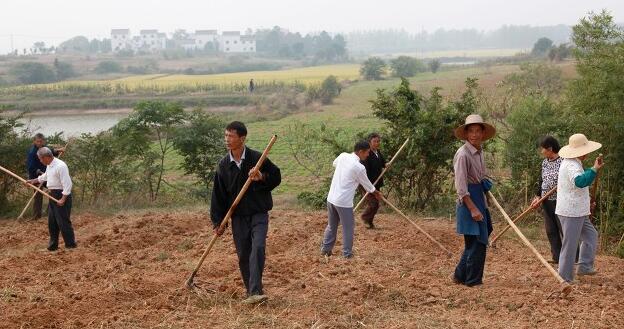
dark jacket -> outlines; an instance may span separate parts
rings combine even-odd
[[[29,179],[33,179],[38,177],[37,170],[44,172],[46,171],[46,165],[41,163],[37,155],[37,151],[40,150],[35,145],[31,145],[27,155],[27,161],[26,165]],[[52,151],[54,156],[58,156],[58,152],[56,152],[52,147],[46,146]]]
[[[257,163],[261,157],[261,153],[246,147],[245,156],[239,169],[234,161],[231,161],[229,153],[218,163],[218,167],[215,175],[212,194],[210,214],[214,227],[220,225],[230,207],[245,183],[248,177],[249,172]],[[277,187],[281,182],[281,174],[280,169],[276,166],[267,158],[260,169],[260,171],[264,176],[264,180],[259,182],[252,182],[249,188],[234,211],[233,216],[249,216],[260,213],[267,213],[273,206],[271,191]]]
[[[372,184],[380,176],[386,164],[386,161],[379,149],[376,156],[372,150],[366,160],[362,161],[362,163],[366,169],[367,175]],[[383,185],[383,178],[374,186],[379,190]]]

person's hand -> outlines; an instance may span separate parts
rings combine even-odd
[[[378,200],[382,200],[383,198],[383,197],[382,193],[378,190],[377,190],[372,193],[374,197]]]
[[[225,227],[220,225],[216,227],[215,227],[213,231],[215,235],[220,236],[222,236],[225,231]]]
[[[541,202],[539,202],[539,198],[538,197],[534,197],[534,198],[531,203],[530,207],[533,209],[537,209],[539,206]]]
[[[470,210],[472,218],[476,221],[479,222],[483,220],[483,216],[481,212],[476,208]]]
[[[39,183],[38,179],[31,179],[27,180],[27,183],[37,186]]]
[[[61,207],[64,206],[65,202],[66,202],[67,196],[64,195],[59,201],[58,203],[57,201],[57,205]]]
[[[601,153],[596,159],[594,163],[594,164],[593,168],[597,171],[601,169],[604,165],[603,156]]]
[[[253,182],[254,181],[257,182],[257,181],[261,181],[264,179],[264,175],[259,171],[254,171],[253,167],[249,172],[249,176]]]

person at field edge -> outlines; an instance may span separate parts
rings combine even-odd
[[[452,277],[454,282],[458,284],[463,284],[470,287],[482,284],[489,236],[493,230],[485,193],[492,188],[492,182],[486,178],[487,172],[482,145],[484,141],[493,138],[496,132],[493,126],[485,122],[480,115],[472,114],[467,117],[464,124],[455,129],[455,136],[461,140],[465,141],[456,153],[453,160],[454,174],[454,183],[458,197],[456,206],[457,232],[463,235],[465,245],[463,253]]]
[[[370,145],[370,150],[369,155],[365,160],[361,161],[366,169],[366,173],[369,181],[374,182],[379,178],[386,165],[386,161],[380,150],[381,136],[377,133],[371,133],[367,139]],[[373,221],[378,211],[380,206],[379,201],[374,195],[368,194],[366,197],[366,208],[362,214],[361,218],[370,230],[375,228]],[[376,190],[380,190],[383,186],[383,177],[375,185]]]
[[[46,171],[46,165],[40,161],[37,155],[37,151],[43,147],[47,147],[45,137],[42,133],[37,133],[33,138],[32,146],[28,150],[26,167],[28,172],[28,179],[35,179]],[[36,193],[33,202],[33,219],[38,219],[42,217],[43,195],[40,193]],[[56,150],[51,147],[48,147],[52,152],[54,156],[58,156],[60,153],[64,152],[64,148],[59,148]],[[43,189],[46,185],[45,182],[40,184],[37,182],[35,185]]]
[[[62,234],[66,249],[72,249],[77,247],[74,232],[70,218],[72,206],[72,190],[73,184],[66,163],[54,156],[52,151],[46,147],[42,147],[37,151],[37,155],[40,161],[47,166],[45,173],[33,179],[27,181],[31,184],[40,184],[46,182],[50,195],[59,201],[58,203],[51,200],[48,205],[48,226],[50,238],[47,251],[57,251],[59,242],[59,234]]]
[[[251,149],[246,146],[247,129],[242,122],[234,121],[227,125],[225,129],[225,142],[228,152],[219,162],[214,178],[210,210],[211,219],[214,227],[214,233],[220,236],[224,233],[225,227],[220,224],[250,175],[252,182],[237,206],[231,218],[233,237],[239,261],[239,267],[248,297],[243,302],[247,304],[257,304],[265,301],[269,298],[264,294],[262,280],[265,263],[265,251],[269,220],[268,212],[273,208],[273,204],[271,192],[281,183],[281,170],[267,158],[258,172],[253,173],[253,169],[261,157],[261,153]]]
[[[373,195],[379,200],[382,196],[370,181],[367,176],[365,167],[361,162],[369,156],[370,150],[370,146],[368,142],[364,140],[354,144],[354,153],[342,153],[334,160],[333,165],[335,169],[327,199],[328,217],[328,224],[324,232],[321,248],[321,254],[324,256],[331,256],[336,239],[338,224],[342,223],[343,241],[343,247],[342,252],[344,258],[352,258],[354,254],[352,250],[355,224],[353,210],[353,200],[358,185],[362,185],[365,190]]]
[[[601,144],[593,141],[589,141],[584,134],[574,134],[569,139],[569,143],[560,150],[559,154],[563,159],[559,168],[557,187],[557,200],[555,212],[560,219],[563,235],[562,246],[559,258],[559,275],[568,282],[572,282],[574,278],[574,261],[580,241],[579,263],[577,275],[581,276],[588,275],[593,275],[597,273],[594,267],[598,238],[598,233],[589,218],[591,211],[591,204],[589,188],[596,178],[598,172],[604,165],[602,156],[598,156],[591,168],[584,170],[582,162],[591,153],[601,148]]]
[[[253,79],[250,79],[249,84],[249,92],[252,93],[255,91],[255,84]]]
[[[541,165],[541,174],[537,186],[535,196],[530,206],[534,209],[538,208],[540,204],[538,200],[549,191],[557,187],[557,181],[560,167],[562,160],[558,153],[561,148],[557,139],[552,136],[545,136],[540,142],[540,150],[544,158]],[[559,219],[555,213],[557,193],[555,192],[541,203],[542,207],[546,234],[550,244],[552,259],[549,263],[558,264],[561,247],[561,240],[562,234],[561,225]]]

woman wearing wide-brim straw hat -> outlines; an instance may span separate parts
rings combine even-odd
[[[457,233],[464,236],[465,248],[452,278],[455,283],[473,286],[482,284],[489,235],[492,231],[491,217],[487,205],[485,194],[493,184],[486,178],[487,172],[482,147],[484,141],[495,136],[496,130],[493,126],[485,122],[480,115],[472,114],[467,117],[464,124],[455,129],[455,136],[465,142],[457,151],[453,160],[454,174],[454,181],[457,194],[456,210],[457,224]]]
[[[598,233],[589,219],[590,213],[590,199],[589,188],[595,179],[599,170],[604,165],[602,155],[598,156],[591,168],[584,170],[582,162],[591,153],[601,148],[601,143],[588,140],[584,134],[574,134],[569,139],[569,143],[559,150],[559,156],[563,158],[558,175],[556,213],[560,220],[563,234],[562,248],[559,259],[559,275],[568,282],[574,281],[574,261],[580,240],[581,244],[580,248],[579,265],[577,272],[579,276],[596,274],[594,264],[598,239]]]

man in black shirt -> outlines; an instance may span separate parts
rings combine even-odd
[[[280,169],[267,158],[258,172],[252,176],[252,183],[236,208],[232,217],[232,231],[239,261],[239,266],[248,297],[244,302],[250,304],[261,303],[269,298],[263,293],[262,277],[265,261],[265,249],[269,217],[268,212],[273,206],[271,191],[281,183],[281,176]],[[225,142],[229,153],[219,162],[214,181],[210,212],[215,234],[222,235],[224,231],[219,226],[255,166],[262,154],[245,146],[247,130],[243,123],[235,121],[227,126],[225,132]]]
[[[371,182],[375,182],[382,172],[386,165],[386,161],[379,149],[381,140],[379,133],[372,133],[367,137],[370,145],[370,153],[367,159],[362,162],[366,169],[367,175]],[[367,224],[368,229],[374,229],[373,219],[379,208],[379,200],[370,193],[366,198],[367,206],[360,218]],[[375,186],[378,191],[383,185],[383,177]]]

